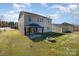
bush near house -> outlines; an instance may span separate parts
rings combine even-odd
[[[65,34],[61,33],[59,33],[53,32],[45,32],[47,33],[42,33],[44,34],[40,37],[33,38],[32,41],[34,41],[38,42],[44,40],[46,40],[47,37],[54,37],[52,38],[57,37]]]
[[[63,33],[72,33],[72,31],[66,31]]]

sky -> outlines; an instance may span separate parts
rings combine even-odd
[[[42,15],[48,17],[50,17],[52,19],[52,23],[56,23],[57,24],[61,23],[66,22],[73,24],[78,24],[79,26],[79,4],[77,3],[0,3],[0,20],[8,21],[12,21],[17,22],[18,20],[18,18],[20,11],[25,11],[33,13]]]

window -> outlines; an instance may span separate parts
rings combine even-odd
[[[32,19],[30,15],[28,18],[28,21],[32,21]]]
[[[43,22],[43,18],[40,18],[40,22]]]
[[[50,20],[48,18],[48,23],[50,23]]]
[[[40,21],[41,23],[41,19],[40,17]]]
[[[43,18],[41,20],[43,23]]]
[[[47,27],[47,31],[48,30],[51,28]]]
[[[37,18],[37,22],[43,22],[43,18]]]
[[[39,22],[39,20],[41,19],[37,18],[37,22]]]

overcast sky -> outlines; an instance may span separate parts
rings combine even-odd
[[[74,4],[70,3],[72,4],[68,3],[63,4],[65,3],[26,3],[28,4],[24,3],[3,3],[1,4],[0,2],[0,20],[14,21],[18,21],[19,12],[21,11],[25,11],[34,13],[42,15],[49,17],[49,16],[53,19],[52,23],[59,23],[66,22],[70,23],[79,24],[79,4],[75,3]]]

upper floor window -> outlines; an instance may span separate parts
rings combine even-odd
[[[43,22],[43,18],[37,18],[38,23],[39,22]]]
[[[37,18],[37,22],[39,22],[39,20],[41,19]]]
[[[41,19],[40,17],[40,21],[41,23]]]
[[[47,31],[48,30],[51,28],[47,27]]]
[[[43,22],[43,18],[42,17],[41,22]]]
[[[28,21],[32,21],[32,17],[30,15],[28,18]]]
[[[50,23],[50,20],[48,18],[48,23]]]

